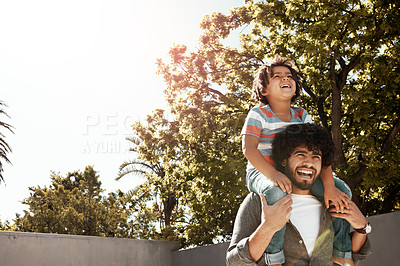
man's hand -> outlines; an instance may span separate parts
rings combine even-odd
[[[292,191],[292,183],[287,176],[282,173],[278,171],[275,171],[274,174],[273,174],[267,177],[273,182],[275,186],[279,186],[282,190],[284,192],[291,193]]]
[[[290,217],[292,201],[291,195],[286,196],[277,202],[273,205],[268,205],[267,201],[264,195],[260,193],[261,202],[262,206],[261,225],[266,227],[270,230],[275,232],[280,230],[288,221]]]
[[[332,205],[336,206],[335,207],[338,212],[342,212],[347,208],[349,208],[349,205],[351,201],[349,197],[343,192],[336,188],[337,187],[332,186],[331,188],[324,188],[324,197],[326,208],[328,208]]]
[[[354,229],[357,229],[364,228],[367,223],[367,219],[365,217],[361,212],[357,206],[353,201],[349,201],[349,207],[345,209],[344,209],[343,213],[338,213],[338,209],[335,207],[330,208],[329,211],[332,217],[336,217],[346,219]]]
[[[260,193],[260,197],[262,208],[261,219],[261,223],[255,231],[250,235],[249,240],[249,250],[251,258],[255,261],[258,261],[261,257],[269,244],[274,234],[284,226],[289,219],[290,215],[292,202],[291,195],[286,196],[277,202],[273,205],[269,206],[264,195]]]
[[[354,202],[350,201],[349,206],[349,208],[344,210],[344,213],[337,213],[337,211],[335,207],[330,209],[331,215],[332,217],[336,217],[346,219],[354,229],[359,229],[364,228],[367,224],[368,223],[366,218],[365,217],[361,212]],[[355,232],[352,237],[352,252],[354,253],[358,253],[364,245],[367,237],[366,234],[363,234]]]

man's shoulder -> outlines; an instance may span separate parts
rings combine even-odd
[[[256,211],[261,208],[261,204],[260,197],[257,193],[251,192],[247,194],[241,205],[241,209],[242,208],[248,209],[252,211]]]
[[[243,202],[246,202],[246,204],[255,204],[260,205],[260,197],[257,193],[251,192],[249,192]]]

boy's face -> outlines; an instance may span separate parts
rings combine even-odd
[[[292,74],[289,68],[284,66],[275,66],[272,70],[269,78],[269,82],[261,95],[264,95],[270,103],[277,100],[282,101],[290,101],[296,92],[296,83],[293,78]]]

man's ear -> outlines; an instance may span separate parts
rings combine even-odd
[[[281,164],[284,168],[285,167],[287,162],[287,161],[288,160],[284,159]]]

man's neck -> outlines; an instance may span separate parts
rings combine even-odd
[[[302,190],[298,188],[293,185],[292,186],[292,194],[303,195],[312,195],[310,190]]]

